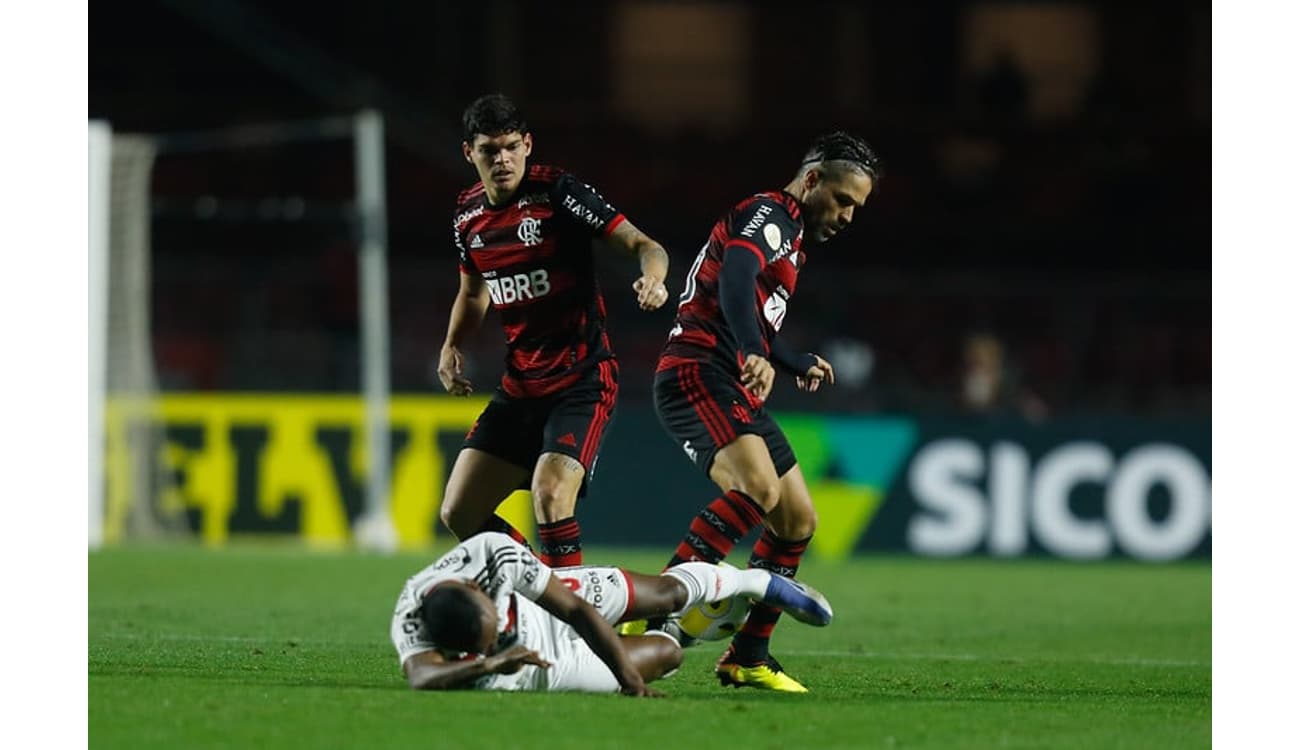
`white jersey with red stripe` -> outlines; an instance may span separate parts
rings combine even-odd
[[[389,631],[400,663],[417,653],[435,650],[448,659],[469,659],[481,657],[441,647],[429,637],[419,613],[424,594],[443,581],[475,582],[494,603],[498,615],[497,651],[522,644],[554,664],[548,671],[529,665],[512,674],[484,676],[474,684],[476,688],[492,690],[617,690],[618,683],[572,628],[536,604],[554,573],[565,586],[592,605],[610,624],[617,622],[631,605],[632,589],[625,573],[617,568],[584,567],[553,570],[539,561],[530,551],[503,533],[485,532],[469,538],[407,580],[397,600]]]

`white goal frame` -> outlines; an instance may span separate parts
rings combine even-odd
[[[396,549],[396,535],[389,511],[391,450],[389,432],[390,383],[387,260],[387,215],[385,182],[384,119],[378,111],[365,110],[353,116],[291,123],[280,123],[188,134],[154,136],[161,145],[174,144],[184,151],[206,151],[348,137],[353,139],[359,247],[358,253],[362,387],[365,406],[365,436],[369,468],[365,510],[352,529],[356,542],[365,548],[386,551]],[[111,169],[113,128],[106,121],[89,122],[89,414],[88,546],[93,550],[104,544],[105,492],[105,404],[107,399],[108,273],[111,220]]]

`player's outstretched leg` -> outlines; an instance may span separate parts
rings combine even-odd
[[[833,614],[829,601],[822,594],[806,584],[788,578],[768,573],[769,584],[761,600],[762,603],[776,608],[793,617],[800,622],[815,626],[822,627],[830,624]],[[746,572],[758,573],[767,571],[752,569]]]
[[[737,596],[742,596],[789,614],[797,620],[815,626],[827,626],[833,617],[832,607],[823,595],[808,585],[778,576],[759,568],[740,570],[724,563],[685,562],[674,566],[658,577],[630,574],[636,591],[633,607],[624,616],[624,621],[657,616],[679,615],[686,610],[701,604],[722,601]]]

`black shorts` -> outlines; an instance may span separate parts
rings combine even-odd
[[[766,409],[732,376],[708,365],[691,363],[679,365],[656,374],[654,389],[655,408],[660,422],[691,460],[707,475],[718,451],[744,433],[763,437],[779,477],[785,475],[796,463],[794,452],[784,434]]]
[[[593,477],[600,449],[613,415],[618,387],[618,368],[615,360],[607,359],[594,366],[576,383],[553,395],[533,398],[515,398],[498,389],[467,435],[462,448],[474,448],[531,471],[540,455],[549,452],[564,454],[578,460],[584,468],[582,494]],[[532,475],[519,489],[528,489]]]

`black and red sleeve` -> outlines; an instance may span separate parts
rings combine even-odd
[[[783,205],[774,200],[764,197],[753,200],[734,212],[727,226],[727,239],[724,244],[724,256],[733,250],[743,250],[751,253],[758,259],[760,268],[790,252],[800,229],[799,225]]]
[[[459,268],[462,273],[471,275],[479,273],[467,249],[458,226],[457,217],[453,216],[451,229],[454,243],[457,248],[459,255]]]
[[[608,236],[625,219],[624,215],[612,205],[595,189],[572,175],[565,173],[556,180],[551,189],[552,208],[557,215],[565,215],[594,235]]]

